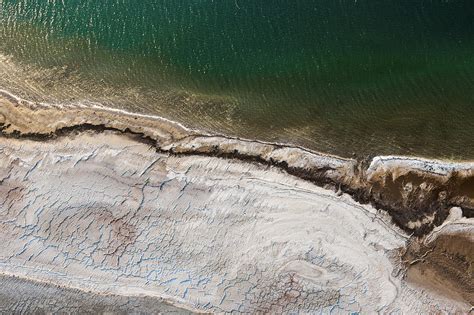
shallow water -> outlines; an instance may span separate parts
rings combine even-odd
[[[397,154],[463,159],[474,159],[474,2],[470,0],[395,0],[379,1],[359,0],[345,1],[305,0],[264,2],[252,0],[142,0],[64,1],[2,0],[0,4],[0,54],[11,57],[0,59],[0,87],[31,98],[57,102],[98,101],[112,106],[169,117],[195,127],[252,138],[296,143],[318,150],[342,155]]]

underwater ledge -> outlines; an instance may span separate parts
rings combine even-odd
[[[2,240],[13,243],[0,254],[0,271],[5,274],[104,293],[129,295],[160,296],[200,312],[264,312],[334,310],[341,311],[423,311],[467,311],[472,303],[473,227],[473,162],[455,163],[418,158],[387,156],[361,161],[323,154],[303,148],[203,133],[162,118],[127,113],[98,106],[57,106],[27,102],[3,91],[0,103],[0,120],[2,127],[0,142],[1,164],[0,173]],[[366,285],[368,296],[358,287]]]

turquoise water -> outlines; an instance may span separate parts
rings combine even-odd
[[[100,100],[110,93],[109,105],[165,116],[193,126],[252,138],[297,143],[322,151],[343,155],[404,154],[456,158],[474,158],[474,0],[316,0],[312,1],[204,0],[61,0],[2,0],[0,4],[0,52],[27,69],[28,82],[40,85],[42,94],[65,99],[67,95]]]

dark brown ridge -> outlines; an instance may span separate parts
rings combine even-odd
[[[176,152],[172,149],[164,151],[155,139],[142,133],[128,129],[121,130],[116,128],[86,123],[62,128],[50,133],[21,133],[16,131],[8,133],[4,130],[10,126],[0,124],[0,135],[7,138],[26,139],[37,141],[48,141],[60,137],[72,135],[87,131],[93,131],[99,133],[110,131],[121,133],[132,138],[136,141],[154,147],[157,152],[177,156],[196,156],[196,155],[238,160],[276,167],[283,170],[289,174],[310,182],[318,186],[349,194],[356,201],[363,204],[371,204],[377,209],[385,211],[390,215],[394,223],[408,233],[419,236],[429,233],[434,227],[442,224],[448,215],[450,207],[457,206],[462,208],[464,217],[474,217],[474,209],[467,206],[465,200],[474,195],[474,178],[461,178],[454,175],[444,184],[435,179],[425,175],[412,172],[393,181],[390,174],[386,174],[385,181],[385,186],[378,182],[369,182],[365,176],[368,165],[368,160],[360,160],[354,171],[357,180],[347,179],[335,180],[327,176],[327,172],[334,169],[327,167],[312,169],[297,168],[289,166],[287,162],[272,160],[268,161],[257,155],[244,154],[235,149],[232,153],[224,152],[217,143],[207,152],[192,150],[185,152]],[[414,222],[435,215],[434,221],[414,228],[409,228],[409,222]],[[412,184],[413,190],[407,194],[401,195],[407,181]],[[421,182],[426,184],[424,189],[420,188]]]

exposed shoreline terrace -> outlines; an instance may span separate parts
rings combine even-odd
[[[154,297],[197,312],[261,311],[265,312],[330,310],[347,311],[428,311],[466,312],[472,303],[473,191],[473,163],[438,161],[412,157],[380,156],[369,161],[341,158],[297,147],[202,133],[165,119],[99,107],[64,107],[33,103],[4,92],[0,101],[1,135],[1,221],[5,231],[0,237],[12,246],[0,253],[2,274],[103,294]],[[239,275],[229,276],[231,266],[255,271],[259,277],[248,279],[253,298],[249,297]],[[222,287],[210,277],[222,273],[230,286]],[[387,288],[373,272],[373,267],[388,275]],[[263,258],[255,259],[257,254],[283,256],[269,263]],[[291,293],[273,283],[276,274],[280,284],[290,281]],[[192,239],[209,247],[193,251]],[[146,258],[151,245],[161,255]],[[275,253],[271,244],[281,237],[281,245]],[[353,277],[355,288],[339,281]],[[110,287],[110,277],[126,281]],[[241,244],[223,244],[233,239],[248,240]],[[81,240],[74,236],[78,227],[86,238]],[[164,246],[168,237],[181,241]],[[176,262],[172,269],[166,262],[168,258]],[[279,292],[273,302],[268,293]],[[255,237],[267,240],[257,246]],[[157,226],[168,227],[158,235]],[[363,296],[359,289],[363,284],[367,288]],[[348,261],[334,265],[334,259]],[[277,302],[289,298],[295,303]],[[266,267],[254,265],[259,259]],[[158,274],[149,274],[153,270],[163,270]],[[119,289],[123,284],[129,288],[125,291]],[[224,258],[224,265],[215,265]]]

